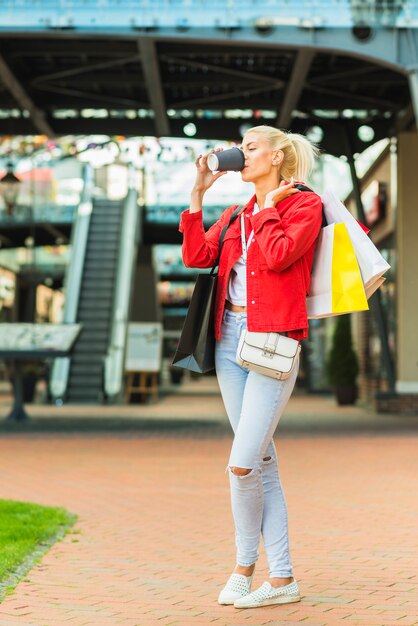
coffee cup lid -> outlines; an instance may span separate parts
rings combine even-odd
[[[219,165],[219,161],[217,156],[215,156],[217,155],[213,153],[209,155],[207,159],[207,164],[210,170],[215,171],[216,171]]]

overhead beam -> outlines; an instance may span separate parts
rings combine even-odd
[[[298,52],[293,66],[291,75],[282,105],[276,121],[276,125],[281,128],[287,128],[291,122],[291,117],[293,110],[297,108],[297,105],[305,84],[305,80],[310,68],[315,53],[313,50],[303,49]]]
[[[5,61],[2,55],[0,53],[0,79],[15,99],[19,106],[23,110],[27,110],[32,121],[35,127],[39,133],[52,137],[55,133],[45,118],[45,113],[38,108],[27,93],[22,85],[14,75]]]
[[[154,111],[155,119],[155,128],[158,136],[170,136],[170,126],[168,117],[157,55],[155,42],[151,39],[142,38],[138,42],[138,46],[140,53],[143,72],[146,88],[151,106]]]
[[[383,98],[372,97],[362,94],[353,94],[352,96],[354,100],[366,107],[368,106],[381,108],[392,109],[394,110],[399,109],[399,103],[393,101],[389,101]],[[324,95],[339,99],[343,101],[348,101],[349,95],[341,89],[320,86],[316,84],[314,85],[307,82],[305,84],[305,90]],[[339,108],[343,108],[340,104]],[[344,108],[348,108],[347,104]]]
[[[271,76],[261,75],[254,72],[238,70],[220,65],[213,64],[202,61],[197,61],[182,57],[166,54],[162,54],[160,58],[167,61],[172,61],[179,65],[185,65],[185,66],[208,70],[215,72],[217,76],[222,75],[232,76],[244,79],[244,80],[253,82],[257,81],[262,83],[271,84],[272,80]],[[283,86],[285,82],[279,79],[274,80],[275,85]]]
[[[37,85],[37,89],[55,94],[61,94],[82,100],[83,99],[86,101],[79,106],[91,107],[92,103],[96,102],[116,106],[123,108],[128,107],[140,107],[147,108],[149,103],[147,103],[136,100],[99,94],[79,90],[72,88],[68,88],[54,85],[40,84]],[[68,106],[68,99],[64,105],[64,103],[60,106]]]
[[[321,53],[339,54],[371,62],[406,74],[409,60],[405,44],[406,27],[393,28],[377,28],[374,33],[372,45],[365,45],[364,41],[358,40],[353,36],[351,25],[336,28],[326,27],[301,27],[300,23],[294,26],[278,25],[269,35],[256,29],[251,23],[235,31],[232,37],[217,26],[194,27],[185,32],[176,25],[167,27],[150,35],[146,27],[140,34],[133,33],[132,24],[125,28],[115,24],[110,30],[95,23],[90,27],[82,30],[63,30],[56,31],[50,28],[37,26],[35,31],[29,30],[22,32],[22,25],[16,30],[6,28],[1,24],[2,41],[6,39],[14,42],[30,36],[32,40],[40,40],[45,51],[48,41],[58,37],[64,48],[70,41],[76,55],[77,49],[86,42],[100,54],[100,47],[92,39],[98,42],[109,42],[109,55],[118,54],[123,41],[129,51],[132,42],[142,38],[160,39],[166,43],[196,44],[201,47],[215,48],[220,45],[226,46],[229,50],[236,48],[245,49],[248,53],[258,48],[266,48],[270,45],[276,49],[298,50],[315,46],[315,50]],[[418,31],[414,36],[418,39]]]
[[[140,56],[138,54],[116,59],[110,59],[104,62],[96,63],[90,65],[85,63],[73,68],[49,74],[44,74],[33,79],[31,84],[35,85],[39,83],[48,82],[52,80],[59,80],[84,74],[90,74],[99,70],[105,69],[138,61]],[[92,80],[90,76],[89,78],[90,82]]]
[[[172,105],[176,108],[182,108],[200,106],[205,106],[210,103],[226,101],[223,106],[227,107],[230,106],[230,100],[234,98],[242,99],[242,90],[239,91],[235,90],[234,91],[210,96],[204,96],[184,101],[177,101]],[[281,88],[281,82],[271,81],[269,85],[265,85],[247,88],[245,90],[246,96],[250,95],[262,93],[267,91],[271,92],[272,90]]]

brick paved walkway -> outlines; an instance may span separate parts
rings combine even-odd
[[[416,477],[418,467],[416,419],[411,419],[408,431],[378,433],[350,432],[319,433],[295,432],[281,428],[276,433],[280,469],[289,509],[291,550],[295,576],[303,593],[301,603],[243,611],[216,604],[217,595],[234,566],[234,542],[227,476],[224,471],[231,443],[230,430],[219,427],[116,432],[77,433],[3,432],[0,439],[1,497],[64,506],[80,515],[74,533],[55,545],[0,605],[0,626],[60,626],[64,624],[106,626],[268,625],[273,626],[301,623],[307,626],[347,624],[377,625],[418,624],[418,574]],[[262,547],[254,582],[256,587],[267,578],[267,566]],[[317,410],[323,400],[310,401],[313,432]]]

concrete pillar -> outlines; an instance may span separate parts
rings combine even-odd
[[[397,271],[397,372],[396,391],[401,394],[418,394],[418,219],[418,197],[417,174],[418,152],[418,133],[400,133],[398,145],[398,199],[396,245],[398,262]]]

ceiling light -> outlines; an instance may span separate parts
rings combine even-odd
[[[191,122],[190,122],[183,127],[183,131],[186,136],[191,137],[195,136],[197,132],[197,128],[195,124]]]

